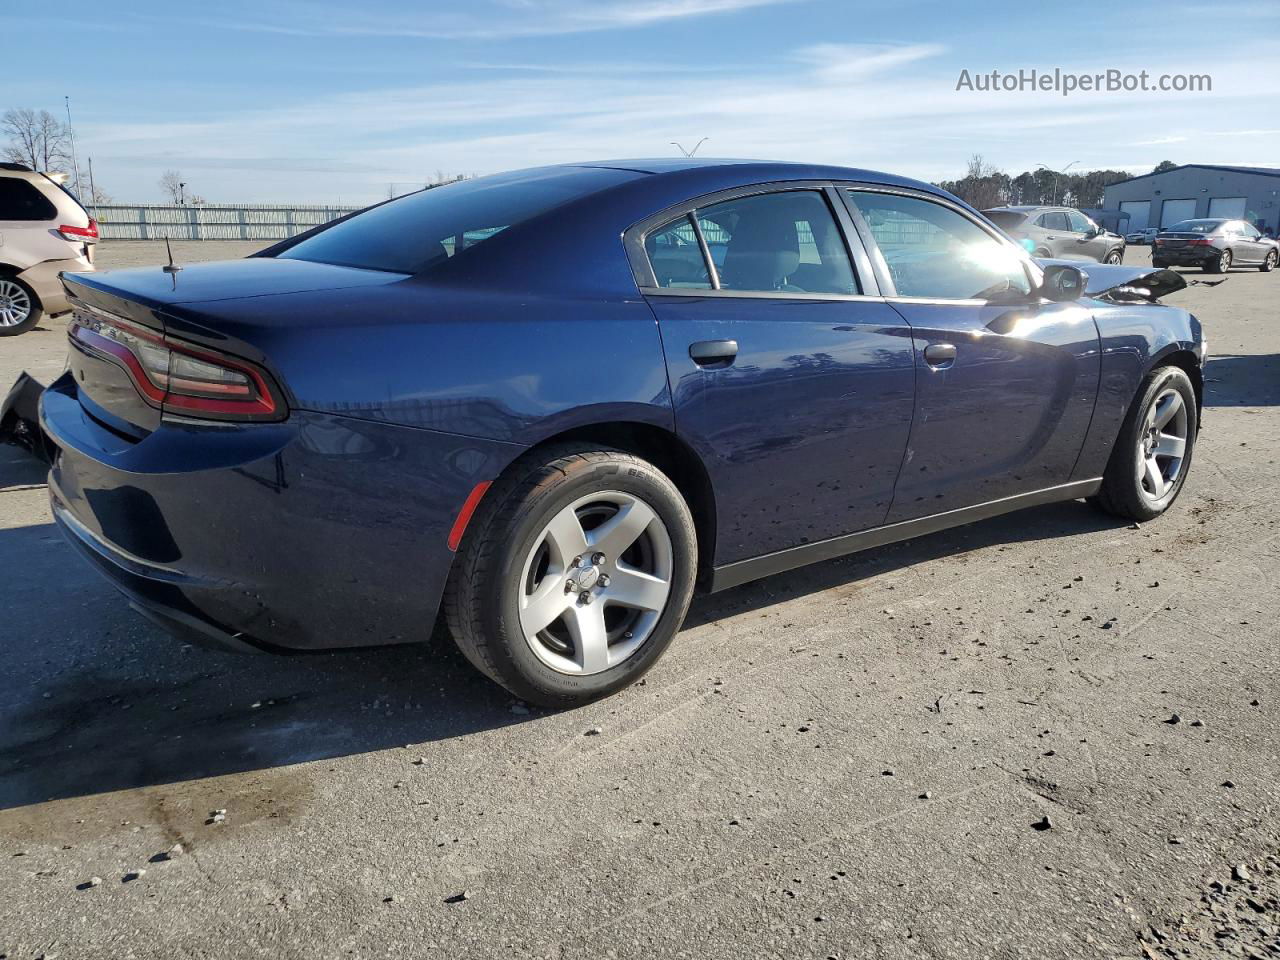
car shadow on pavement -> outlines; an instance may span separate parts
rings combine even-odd
[[[719,593],[696,598],[685,623],[690,627],[850,584],[944,557],[1011,543],[1076,536],[1108,529],[1119,529],[1130,525],[1079,500],[1029,509],[786,572]]]
[[[1215,356],[1211,353],[1205,368],[1205,406],[1267,406],[1280,405],[1280,354],[1233,355]]]

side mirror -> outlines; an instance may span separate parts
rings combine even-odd
[[[1090,227],[1086,230],[1084,235],[1086,239],[1093,239],[1100,235],[1102,232],[1098,227]]]
[[[1042,298],[1055,302],[1066,302],[1078,299],[1085,294],[1086,282],[1086,275],[1074,266],[1056,265],[1045,266],[1043,280],[1038,292]]]

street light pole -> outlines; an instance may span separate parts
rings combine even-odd
[[[81,191],[79,177],[78,163],[76,157],[76,144],[74,130],[72,125],[70,108],[69,103],[69,96],[64,96],[64,100],[67,119],[67,125],[71,148],[72,155],[75,189],[75,193],[79,196]]]
[[[1037,169],[1051,170],[1054,174],[1053,202],[1052,205],[1058,206],[1058,188],[1060,175],[1068,170],[1073,166],[1081,161],[1077,160],[1073,160],[1059,171],[1051,168],[1043,164],[1038,164]]]

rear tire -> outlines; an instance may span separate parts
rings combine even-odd
[[[1163,366],[1153,371],[1146,379],[1122,426],[1095,501],[1106,512],[1134,521],[1148,521],[1165,512],[1181,492],[1190,468],[1197,434],[1198,414],[1194,388],[1186,372],[1175,366]]]
[[[15,277],[0,273],[0,336],[15,336],[26,332],[36,326],[43,317],[43,310],[39,299],[33,290],[24,282]]]
[[[1226,273],[1231,268],[1233,258],[1230,250],[1226,249],[1214,260],[1207,263],[1203,268],[1205,272],[1209,272],[1217,274]]]
[[[544,707],[563,708],[585,704],[632,684],[653,666],[679,630],[692,596],[697,566],[696,534],[690,510],[671,480],[649,462],[628,453],[580,444],[553,447],[517,465],[490,489],[467,531],[445,591],[444,612],[459,649],[475,667],[521,699]]]

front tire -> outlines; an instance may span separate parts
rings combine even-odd
[[[0,274],[0,336],[17,336],[35,327],[43,316],[43,312],[39,299],[29,286],[15,277]]]
[[[1275,269],[1277,262],[1280,257],[1276,250],[1270,250],[1267,254],[1263,262],[1260,267],[1260,272],[1270,272]]]
[[[1112,250],[1105,258],[1105,264],[1116,265],[1121,263],[1123,258],[1122,252],[1118,250]]]
[[[603,697],[635,682],[656,663],[680,627],[692,596],[697,566],[696,534],[690,510],[671,480],[649,462],[626,452],[581,445],[552,448],[540,456],[518,464],[487,493],[457,556],[444,599],[445,616],[459,648],[475,667],[524,701],[551,708],[573,707]]]
[[[1186,372],[1174,365],[1156,368],[1145,380],[1142,390],[1123,423],[1096,499],[1099,506],[1111,514],[1135,521],[1151,520],[1163,513],[1175,500],[1183,487],[1190,467],[1197,434],[1198,416],[1194,388]]]

